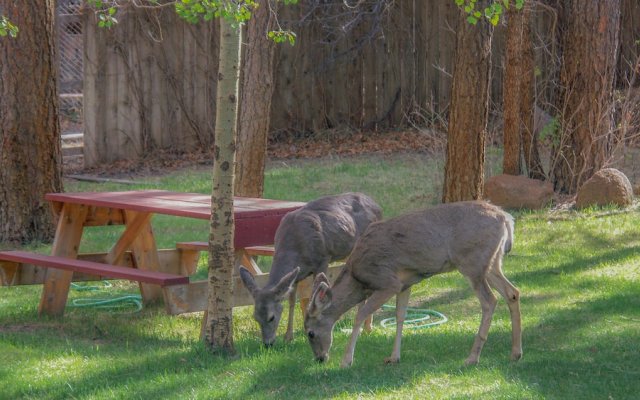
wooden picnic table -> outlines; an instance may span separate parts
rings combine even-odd
[[[211,197],[207,195],[156,190],[144,191],[52,193],[45,195],[58,219],[51,257],[25,252],[0,252],[0,282],[18,284],[43,283],[43,290],[38,312],[50,315],[63,315],[71,282],[80,272],[113,278],[122,278],[139,281],[143,298],[146,303],[164,298],[167,311],[171,314],[205,310],[207,281],[194,282],[179,277],[195,273],[199,249],[191,248],[158,250],[151,223],[152,216],[158,214],[208,220],[211,214]],[[236,261],[253,269],[254,273],[261,273],[247,251],[253,246],[273,245],[276,228],[285,214],[305,205],[301,202],[253,198],[235,197],[234,208]],[[125,229],[106,254],[77,254],[85,227],[124,225]],[[31,262],[31,272],[20,275],[19,268]],[[238,292],[245,289],[237,287]]]

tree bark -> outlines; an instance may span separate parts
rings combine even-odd
[[[262,197],[264,189],[264,172],[271,113],[271,100],[274,90],[274,60],[276,45],[267,35],[271,20],[271,8],[277,4],[270,5],[267,0],[256,9],[247,25],[247,36],[241,78],[240,108],[239,112],[237,157],[235,190],[237,195],[248,197]]]
[[[541,163],[537,145],[537,132],[534,132],[534,111],[535,107],[534,90],[534,62],[533,43],[530,24],[530,3],[525,3],[523,10],[518,10],[514,7],[510,7],[507,13],[507,24],[504,83],[503,87],[509,89],[504,91],[504,147],[503,172],[507,174],[518,175],[522,173],[522,159],[524,155],[525,165],[529,177],[544,180],[545,176]]]
[[[233,28],[228,21],[220,18],[220,50],[216,104],[216,114],[212,196],[209,244],[209,255],[208,274],[209,288],[207,314],[205,325],[205,338],[208,348],[215,353],[234,354],[232,315],[232,274],[235,262],[234,253],[234,212],[233,208],[235,159],[238,109],[238,87],[239,79],[241,30]]]
[[[562,193],[573,194],[585,181],[606,164],[611,152],[610,142],[613,129],[613,90],[618,50],[620,15],[620,0],[570,0],[565,3],[566,11],[566,31],[563,42],[563,63],[560,76],[560,139],[554,150],[554,162],[552,178],[555,190]]]
[[[58,113],[57,69],[55,53],[54,0],[46,0],[39,6],[26,6],[20,1],[0,0],[0,9],[6,17],[20,28],[17,38],[0,37],[0,139],[0,241],[19,244],[35,240],[48,241],[53,237],[54,225],[52,214],[43,196],[48,192],[58,192],[62,191],[61,168],[60,129]]]
[[[482,198],[484,175],[485,141],[488,113],[491,44],[492,28],[489,22],[482,20],[475,25],[469,24],[466,20],[466,14],[461,11],[456,38],[456,52],[454,60],[453,78],[449,122],[443,198],[443,203]],[[483,10],[486,6],[486,1],[478,1],[476,8]]]

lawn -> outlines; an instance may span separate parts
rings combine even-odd
[[[516,363],[510,361],[510,324],[507,306],[500,298],[479,366],[463,367],[481,318],[479,304],[467,282],[457,273],[434,277],[413,287],[410,306],[438,310],[450,319],[445,324],[423,329],[405,330],[401,364],[385,366],[381,360],[391,352],[394,330],[376,325],[373,332],[359,338],[353,368],[341,369],[338,365],[348,339],[347,333],[337,329],[329,363],[316,364],[302,331],[300,314],[296,316],[296,339],[287,345],[280,340],[272,349],[262,348],[250,306],[234,309],[234,333],[237,356],[227,360],[210,355],[198,338],[201,314],[167,316],[161,308],[146,308],[137,312],[68,307],[64,319],[38,318],[39,286],[0,287],[0,399],[271,399],[370,398],[403,399],[421,398],[454,399],[482,398],[497,399],[633,399],[640,393],[640,228],[636,207],[626,210],[512,212],[516,219],[515,247],[504,259],[505,274],[521,291],[524,358]],[[363,191],[378,200],[387,216],[437,203],[440,197],[442,161],[424,154],[272,163],[267,170],[265,197],[306,201],[322,195],[350,191]],[[209,169],[182,170],[167,175],[137,177],[138,185],[67,182],[65,190],[128,190],[136,188],[156,188],[207,193],[211,187]],[[176,246],[174,242],[207,238],[207,222],[156,217],[154,228],[160,247]],[[120,227],[111,227],[86,234],[81,251],[107,251]],[[92,292],[73,290],[70,299],[136,293],[136,285],[116,281],[113,286]],[[377,313],[376,321],[391,315],[391,310]],[[28,247],[47,252],[48,246],[35,244]],[[198,275],[206,274],[203,262]]]

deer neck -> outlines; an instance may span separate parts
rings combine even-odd
[[[335,323],[340,317],[352,308],[366,299],[369,293],[364,287],[364,285],[352,277],[350,272],[345,265],[345,271],[340,275],[331,289],[332,295],[332,300],[331,304],[323,313]]]
[[[278,284],[282,278],[297,267],[300,262],[300,258],[296,252],[284,252],[275,253],[269,274],[269,278],[265,287],[272,287]]]

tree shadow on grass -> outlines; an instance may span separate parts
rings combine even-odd
[[[510,272],[505,272],[505,275],[513,282],[530,282],[537,285],[544,285],[555,282],[559,274],[570,274],[582,272],[591,267],[606,263],[616,263],[633,256],[640,254],[640,246],[634,246],[603,252],[599,255],[593,256],[577,257],[568,262],[557,265],[550,265],[545,268],[537,269],[533,271],[518,271],[517,268],[509,268]]]

